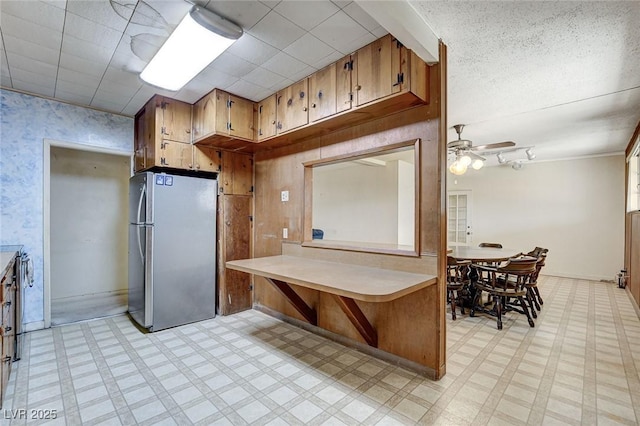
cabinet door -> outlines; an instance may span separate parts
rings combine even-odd
[[[191,143],[191,105],[187,103],[163,97],[159,97],[161,118],[162,127],[161,131],[162,135],[162,139],[186,143]]]
[[[351,109],[353,102],[352,77],[354,66],[357,65],[355,56],[348,55],[336,63],[336,111],[340,112]]]
[[[137,172],[146,169],[146,152],[145,148],[147,144],[146,133],[146,108],[143,107],[141,111],[135,116],[134,141],[134,171]]]
[[[282,90],[277,93],[276,103],[277,127],[277,135],[292,129],[308,124],[308,79],[304,79]]]
[[[195,145],[193,145],[193,159],[194,169],[199,171],[216,172],[220,170],[220,165],[221,161],[220,156],[220,151],[210,147]]]
[[[227,315],[252,308],[252,296],[250,286],[250,275],[248,274],[226,268],[224,262],[233,260],[250,258],[251,216],[251,196],[231,195],[220,195],[219,200],[219,250],[220,254],[219,277],[219,306],[221,315]]]
[[[218,118],[218,91],[215,90],[204,96],[197,102],[193,106],[193,141],[196,142],[216,132],[216,126]],[[221,114],[226,125],[225,110],[223,107]]]
[[[336,114],[336,64],[334,63],[316,72],[309,77],[309,122],[311,122]]]
[[[254,141],[254,106],[252,101],[232,95],[229,95],[228,104],[229,116],[228,131],[230,136]]]
[[[388,96],[393,93],[394,85],[397,80],[397,73],[393,73],[392,68],[392,49],[391,36],[388,35],[360,49],[356,52],[357,58],[356,76],[357,80],[354,86],[357,105],[359,106],[384,97]]]
[[[257,140],[260,141],[276,135],[276,95],[274,94],[265,99],[258,104],[258,123]]]
[[[191,169],[193,165],[192,150],[192,145],[189,143],[184,143],[165,140],[161,143],[156,165],[181,169]]]
[[[252,194],[253,185],[252,181],[253,171],[253,165],[252,156],[228,151],[222,151],[222,157],[221,174],[222,180],[221,185],[223,194],[248,195]]]

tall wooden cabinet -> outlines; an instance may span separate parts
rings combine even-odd
[[[217,231],[218,239],[218,309],[220,314],[226,315],[252,308],[252,290],[250,284],[250,275],[226,269],[226,261],[251,258],[251,249],[253,194],[253,159],[251,155],[222,151],[222,165],[219,177],[219,183],[221,190],[218,199],[218,227]]]
[[[218,198],[218,239],[219,243],[218,252],[218,310],[221,315],[227,315],[252,308],[252,293],[250,275],[242,272],[226,269],[226,262],[231,260],[246,259],[251,257],[252,202],[252,195],[231,195],[221,194]]]

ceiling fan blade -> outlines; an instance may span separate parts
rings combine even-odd
[[[472,151],[467,151],[466,154],[470,156],[472,160],[479,160],[486,161],[486,158],[482,157],[482,156],[477,154]]]
[[[475,146],[472,149],[475,151],[480,151],[497,149],[506,148],[512,147],[516,145],[515,142],[511,141],[506,141],[502,142]]]

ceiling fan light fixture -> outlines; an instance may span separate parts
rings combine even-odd
[[[449,171],[455,175],[463,175],[467,170],[467,166],[461,163],[461,162],[457,160],[453,162],[449,168]]]
[[[532,148],[529,148],[525,150],[525,152],[527,156],[528,160],[532,160],[536,158],[536,156],[534,152],[533,153]]]
[[[466,167],[468,167],[472,162],[472,160],[470,156],[466,154],[462,154],[464,155],[460,155],[457,160],[458,161],[464,165]]]
[[[472,164],[472,168],[475,170],[479,170],[483,167],[484,163],[484,161],[479,159],[476,159]]]
[[[141,73],[140,78],[150,84],[171,91],[177,91],[197,75],[232,44],[243,35],[242,28],[204,8],[199,6],[193,6]]]

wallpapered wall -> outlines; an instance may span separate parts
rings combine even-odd
[[[0,89],[0,244],[22,244],[33,259],[35,270],[33,287],[25,289],[25,300],[24,323],[43,321],[44,316],[43,299],[43,253],[44,249],[43,228],[44,219],[43,212],[43,169],[44,161],[43,154],[44,138],[49,139],[122,151],[133,151],[134,119]]]

